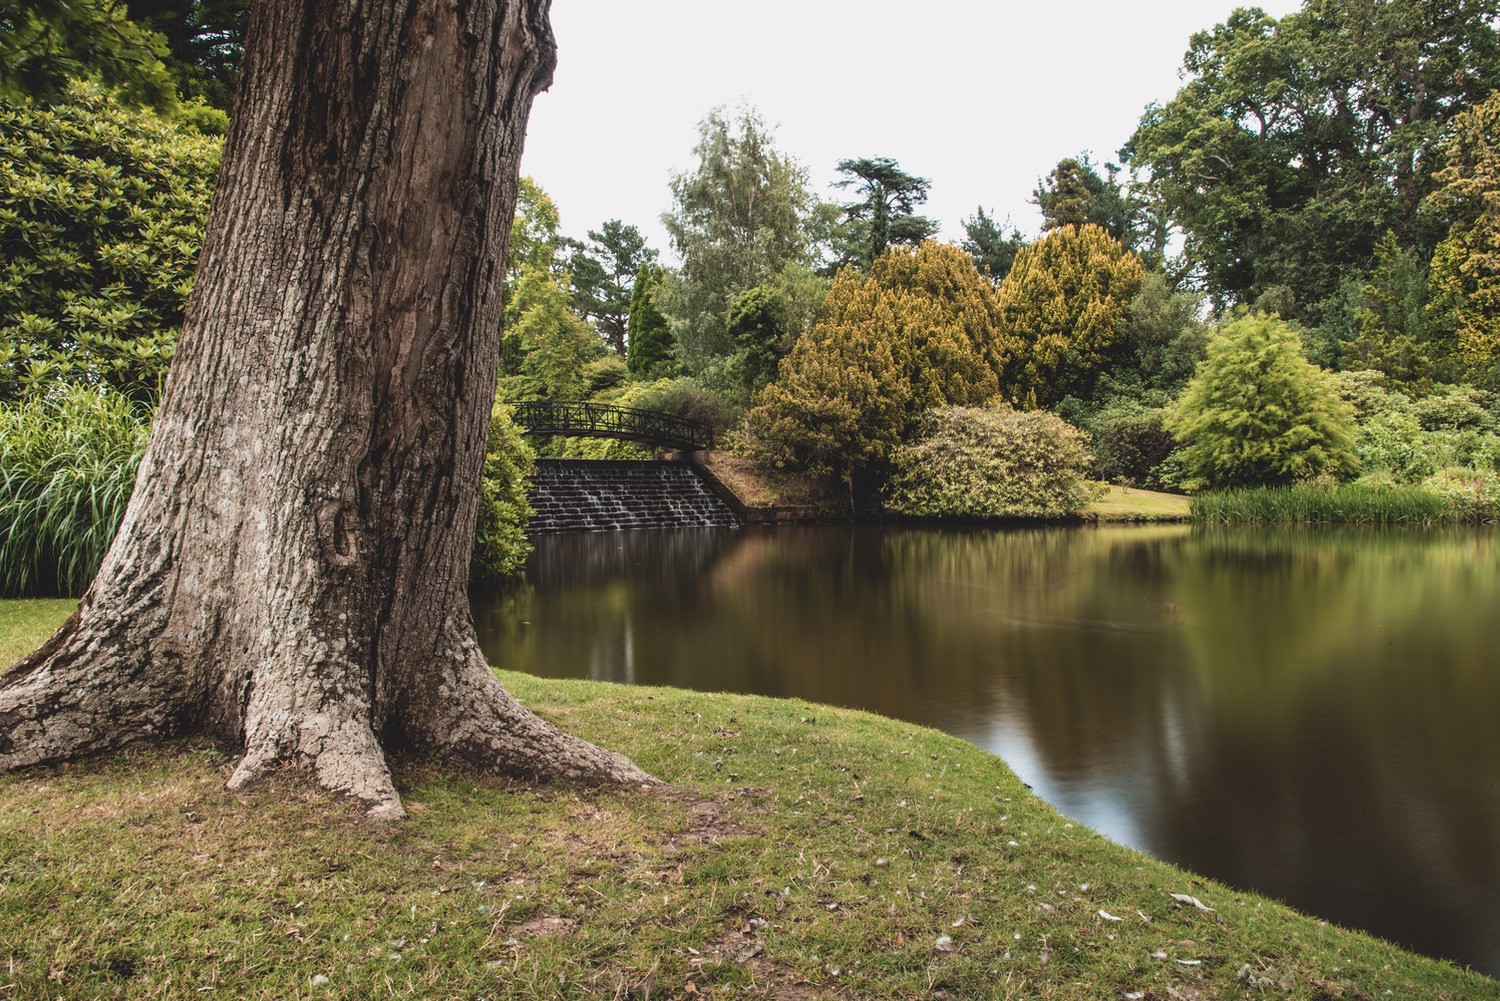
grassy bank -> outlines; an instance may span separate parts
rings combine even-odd
[[[1315,920],[1112,845],[1035,800],[1000,761],[957,739],[890,720],[801,702],[535,679],[507,672],[503,678],[522,699],[565,728],[624,751],[673,786],[661,791],[536,788],[398,763],[398,781],[412,816],[398,825],[375,826],[288,776],[244,796],[223,791],[231,761],[210,748],[182,745],[0,778],[0,997],[498,998],[627,997],[1275,998],[1495,998],[1496,983]],[[67,613],[65,604],[0,603],[8,649],[38,640]]]
[[[1192,499],[1193,520],[1208,524],[1280,523],[1307,524],[1395,525],[1399,524],[1428,525],[1473,523],[1484,519],[1489,512],[1479,505],[1457,503],[1421,486],[1398,486],[1358,483],[1325,486],[1260,487],[1204,493]]]
[[[1191,499],[1181,495],[1110,485],[1104,495],[1084,510],[1085,517],[1102,522],[1172,522],[1189,520]]]
[[[699,452],[699,461],[710,470],[723,486],[733,492],[747,511],[767,515],[762,520],[776,522],[775,511],[785,512],[786,520],[829,520],[847,517],[847,497],[838,485],[818,481],[806,476],[774,470],[732,451]],[[1190,515],[1189,498],[1180,495],[1109,485],[1100,499],[1087,506],[1081,513],[1085,519],[1103,522],[1158,522],[1187,521]]]

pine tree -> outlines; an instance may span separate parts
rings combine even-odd
[[[1021,251],[996,296],[1004,330],[1020,344],[1020,364],[1014,368],[1008,389],[1015,398],[1048,405],[1068,395],[1088,396],[1096,378],[1121,348],[1128,307],[1144,280],[1145,270],[1141,260],[1095,224],[1081,226],[1061,225]]]
[[[1186,472],[1211,487],[1277,485],[1324,474],[1343,476],[1357,472],[1352,411],[1338,394],[1328,374],[1302,357],[1300,338],[1291,326],[1271,315],[1245,315],[1224,326],[1212,337],[1206,359],[1168,416],[1167,426],[1185,446],[1178,454]]]
[[[656,307],[652,294],[662,281],[662,269],[653,265],[643,265],[637,275],[630,301],[628,323],[627,366],[636,379],[658,378],[666,375],[673,366],[675,354],[675,339],[669,322]]]

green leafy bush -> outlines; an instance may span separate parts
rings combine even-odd
[[[1174,486],[1167,462],[1178,449],[1177,442],[1166,426],[1167,412],[1162,408],[1147,407],[1127,400],[1116,400],[1081,423],[1092,437],[1093,475],[1099,480],[1147,489],[1168,489]]]
[[[70,391],[0,408],[0,524],[6,527],[0,542],[0,596],[80,596],[96,573],[123,517],[150,431],[150,413],[120,395],[81,387]]]
[[[1208,487],[1278,485],[1322,475],[1351,476],[1359,467],[1354,440],[1353,412],[1327,374],[1304,359],[1297,331],[1272,315],[1246,314],[1222,326],[1210,340],[1207,356],[1169,415],[1168,426],[1184,445],[1179,455],[1187,474]]]
[[[1385,378],[1372,371],[1344,372],[1335,377],[1339,395],[1353,407],[1357,425],[1356,450],[1365,473],[1383,473],[1396,483],[1420,483],[1447,467],[1493,470],[1500,469],[1500,422],[1496,415],[1494,394],[1468,386],[1440,386],[1418,399],[1390,389]]]
[[[1096,489],[1084,478],[1089,465],[1086,434],[1046,411],[1016,411],[1003,403],[982,408],[942,407],[929,410],[913,440],[895,449],[892,472],[886,488],[886,507],[891,512],[909,517],[976,519],[1019,518],[1056,518],[1075,514],[1096,497]]]
[[[0,103],[0,400],[13,400],[60,382],[106,386],[142,402],[154,397],[167,369],[190,291],[210,198],[220,159],[220,140],[203,135],[193,124],[173,125],[146,111],[127,111],[99,90],[76,84],[64,102],[51,108]]]
[[[534,457],[511,418],[511,407],[496,405],[490,423],[475,539],[470,568],[471,583],[490,584],[519,573],[532,548],[526,533],[531,510],[527,497],[529,480],[534,468]]]
[[[1494,521],[1500,518],[1500,477],[1492,470],[1447,467],[1438,471],[1424,481],[1423,487],[1443,499],[1451,520],[1469,522]]]

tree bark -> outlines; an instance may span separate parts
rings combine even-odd
[[[504,263],[526,122],[533,97],[550,83],[555,51],[544,0],[266,0],[253,10],[240,90],[192,300],[137,485],[116,540],[77,612],[47,644],[7,672],[0,693],[0,770],[64,760],[154,738],[204,732],[243,753],[229,783],[239,788],[278,763],[302,763],[325,788],[357,797],[378,817],[403,814],[383,750],[400,746],[488,771],[597,781],[654,781],[624,758],[560,733],[515,703],[491,673],[475,640],[465,590],[488,421],[496,384]]]

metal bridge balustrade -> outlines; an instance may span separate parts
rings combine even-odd
[[[514,422],[524,434],[577,437],[605,437],[691,451],[712,449],[714,442],[714,432],[712,426],[659,412],[586,402],[528,401],[512,404]]]

